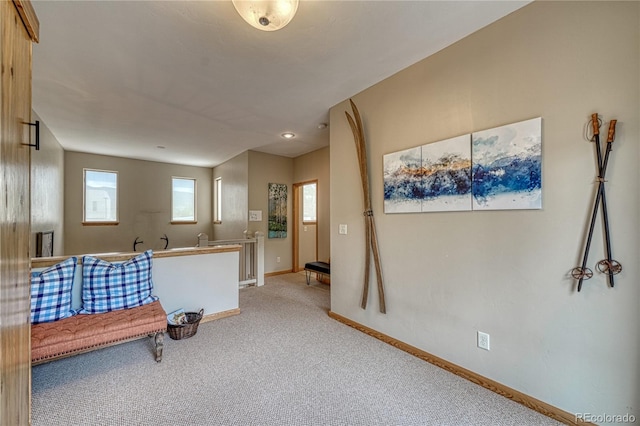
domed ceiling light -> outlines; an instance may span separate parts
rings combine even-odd
[[[232,0],[233,5],[242,18],[249,24],[258,29],[265,31],[275,31],[280,29],[287,25],[292,19],[296,13],[298,6],[299,0]]]

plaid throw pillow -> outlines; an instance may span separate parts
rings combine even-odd
[[[77,257],[72,257],[40,272],[32,272],[31,277],[31,323],[34,324],[54,321],[72,316],[76,313],[71,308],[71,293],[77,261]]]
[[[148,250],[143,253],[123,263],[115,264],[90,256],[83,256],[83,287],[82,292],[83,308],[78,312],[82,314],[101,313],[135,307],[147,304],[157,300],[157,297],[152,295],[153,288],[152,277],[152,250]]]

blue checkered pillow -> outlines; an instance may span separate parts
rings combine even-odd
[[[71,293],[77,261],[76,256],[71,258],[52,266],[40,272],[32,272],[31,277],[31,323],[34,324],[54,321],[72,316],[76,313],[71,308]]]
[[[82,293],[83,307],[79,313],[83,314],[100,313],[146,305],[158,299],[152,295],[153,288],[152,275],[152,250],[148,250],[143,253],[123,263],[115,264],[90,256],[83,256],[83,286]]]

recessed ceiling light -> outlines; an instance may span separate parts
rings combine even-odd
[[[326,123],[322,122],[324,123],[319,123],[317,127],[319,129],[326,129],[328,127],[327,123]]]
[[[281,136],[286,139],[290,139],[295,138],[295,134],[291,132],[284,132],[286,133],[282,133]]]

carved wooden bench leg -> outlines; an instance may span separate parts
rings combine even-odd
[[[164,333],[162,332],[157,332],[154,337],[155,345],[155,356],[156,362],[160,362],[162,359],[163,349]]]

